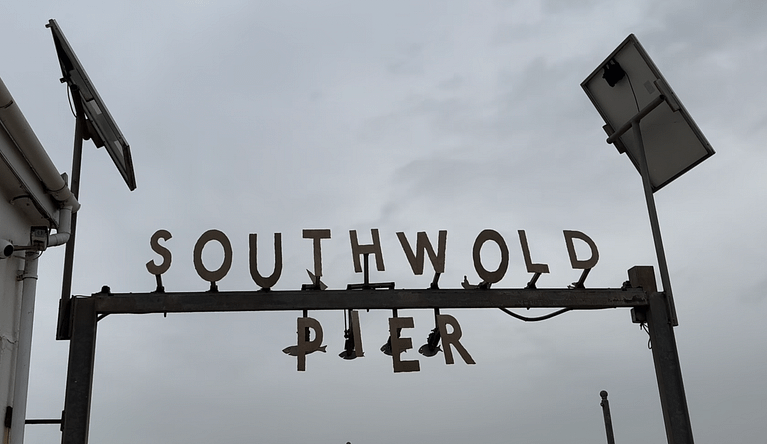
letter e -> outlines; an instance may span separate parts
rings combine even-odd
[[[395,317],[389,319],[389,327],[392,351],[393,367],[395,373],[402,372],[416,372],[420,371],[420,364],[418,360],[412,360],[404,361],[400,359],[400,354],[408,349],[412,348],[412,339],[399,337],[400,329],[407,328],[414,328],[414,322],[412,317]]]

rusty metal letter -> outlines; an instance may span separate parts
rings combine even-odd
[[[146,263],[146,268],[151,274],[158,275],[165,273],[170,268],[172,259],[171,251],[159,244],[159,239],[166,241],[173,237],[169,231],[161,229],[155,232],[150,239],[150,245],[153,251],[161,256],[163,260],[161,264],[157,265],[154,260]]]
[[[527,240],[525,230],[518,230],[519,237],[527,271],[531,273],[549,273],[549,268],[548,264],[543,263],[533,264],[532,261],[530,252]]]
[[[578,231],[563,230],[571,265],[573,269],[592,269],[597,264],[599,257],[597,246],[592,239],[583,233]],[[591,257],[587,260],[578,260],[576,252],[573,243],[574,237],[587,243],[591,251]]]
[[[249,236],[249,256],[250,274],[256,284],[265,289],[269,289],[275,285],[281,276],[282,266],[281,233],[274,233],[274,240],[275,262],[273,273],[269,277],[265,278],[261,276],[258,270],[257,259],[257,234],[251,233]]]
[[[391,342],[393,365],[394,372],[416,372],[420,371],[420,364],[418,360],[412,360],[404,361],[400,359],[400,354],[408,349],[412,348],[412,339],[408,337],[404,338],[399,336],[400,329],[407,328],[414,328],[414,322],[412,317],[394,317],[389,319],[389,327]]]
[[[297,371],[305,371],[306,365],[306,355],[315,351],[319,350],[323,340],[323,333],[321,325],[316,319],[308,317],[299,317],[297,320],[297,334],[298,338],[297,343]],[[309,329],[314,330],[316,339],[309,341]]]
[[[364,353],[362,345],[362,338],[359,317],[359,312],[355,310],[351,310],[350,325],[352,332],[354,340],[355,352],[356,357],[364,357]]]
[[[473,248],[473,258],[475,269],[484,282],[490,284],[498,282],[503,278],[507,270],[509,261],[509,255],[508,248],[502,235],[495,230],[487,229],[481,232],[476,239]],[[500,249],[501,259],[497,270],[492,272],[485,269],[482,264],[480,252],[483,244],[488,241],[492,241],[496,243]]]
[[[231,267],[232,261],[232,249],[230,241],[224,233],[218,230],[213,229],[207,231],[199,238],[194,247],[193,260],[195,269],[200,277],[209,282],[219,282],[225,277]],[[222,247],[224,251],[224,257],[221,265],[217,270],[213,271],[208,270],[204,265],[202,259],[202,253],[205,246],[209,241],[217,241]]]
[[[408,261],[415,275],[423,275],[425,251],[429,256],[435,273],[444,273],[445,263],[445,254],[447,235],[447,230],[439,231],[437,254],[435,254],[433,247],[429,240],[426,232],[418,232],[416,242],[416,253],[414,254],[410,245],[404,233],[400,231],[396,233]]]
[[[461,327],[458,322],[453,316],[447,315],[437,315],[436,318],[441,338],[443,351],[445,356],[445,360],[446,364],[454,364],[452,352],[450,345],[453,345],[466,363],[469,364],[475,364],[475,362],[465,348],[459,341],[462,335]],[[452,332],[448,334],[447,327],[448,323],[452,328]]]
[[[313,239],[314,274],[318,280],[322,275],[322,264],[321,243],[321,239],[331,239],[331,233],[330,229],[303,229],[303,239]]]
[[[360,273],[363,271],[360,259],[360,255],[367,254],[374,254],[378,271],[385,271],[383,258],[380,241],[378,229],[371,229],[372,243],[373,244],[359,245],[356,230],[350,230],[350,239],[355,272]]]

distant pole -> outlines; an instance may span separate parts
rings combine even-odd
[[[613,429],[611,418],[610,407],[609,409],[608,392],[603,390],[600,393],[602,400],[600,404],[602,408],[603,412],[604,419],[606,432],[607,442],[609,444],[615,444]]]

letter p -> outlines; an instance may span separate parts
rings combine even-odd
[[[308,317],[299,317],[297,320],[298,333],[297,346],[297,358],[298,362],[297,367],[297,371],[305,371],[306,363],[306,355],[315,351],[319,350],[323,340],[323,333],[321,325],[316,319]],[[310,341],[310,329],[314,330],[315,334],[315,339]]]

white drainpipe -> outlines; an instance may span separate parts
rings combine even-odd
[[[65,206],[59,209],[59,217],[57,233],[49,235],[47,246],[50,247],[62,245],[67,243],[71,235],[72,206]]]
[[[24,257],[25,267],[19,278],[22,282],[22,295],[18,336],[16,344],[16,355],[15,374],[12,405],[13,411],[10,432],[10,441],[6,444],[23,444],[25,426],[29,376],[30,368],[34,313],[38,275],[38,259],[42,252],[31,250],[27,250]],[[66,244],[71,234],[72,206],[65,206],[59,210],[59,220],[57,233],[49,235],[47,246],[51,247]]]
[[[31,352],[31,346],[33,330],[33,320],[37,281],[38,258],[41,253],[34,251],[26,251],[25,256],[25,265],[23,273],[20,277],[23,287],[22,291],[21,312],[17,345],[13,399],[13,413],[10,431],[10,444],[23,444],[24,435]]]

